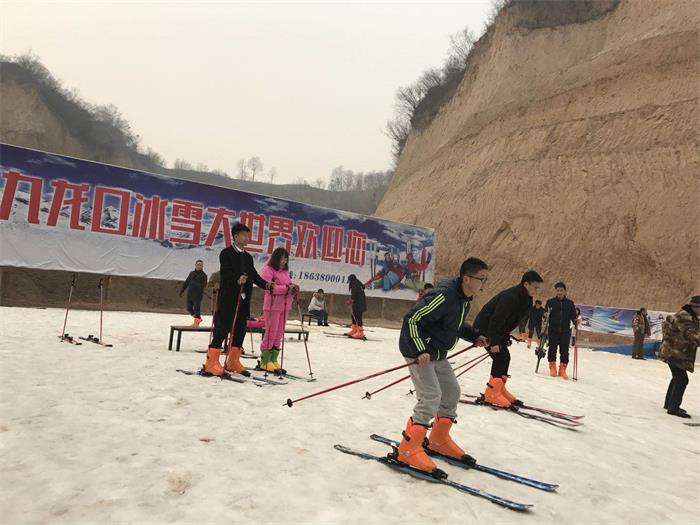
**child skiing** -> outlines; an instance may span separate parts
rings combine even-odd
[[[289,255],[285,248],[279,247],[273,251],[270,258],[261,270],[260,275],[263,279],[272,284],[270,291],[264,295],[263,311],[265,322],[265,331],[260,347],[261,353],[260,368],[269,372],[281,374],[287,372],[279,365],[278,358],[284,333],[286,319],[293,302],[297,298],[299,290],[298,286],[293,284],[288,269]]]
[[[214,335],[208,349],[204,372],[221,377],[226,370],[247,376],[251,375],[240,362],[241,349],[246,333],[246,324],[250,311],[250,303],[253,283],[263,289],[270,289],[272,285],[262,279],[255,270],[252,256],[244,250],[249,240],[250,228],[237,222],[232,228],[233,244],[222,250],[219,257],[221,266],[220,271],[221,281],[216,314],[214,320]],[[231,345],[225,363],[225,370],[219,362],[223,342],[231,330]]]
[[[510,341],[510,333],[518,326],[519,322],[532,306],[532,298],[536,293],[543,281],[538,273],[532,270],[524,273],[520,284],[502,291],[485,304],[477,316],[474,325],[478,332],[487,335],[489,345],[487,349],[493,361],[490,375],[484,394],[484,399],[486,403],[504,407],[523,405],[517,398],[506,389],[510,359],[508,345]]]
[[[191,326],[196,327],[200,325],[202,321],[201,314],[201,303],[203,298],[204,290],[207,285],[207,275],[203,270],[204,264],[202,260],[197,260],[195,264],[195,268],[188,276],[183,284],[179,293],[180,297],[187,289],[187,310],[193,318],[193,322]]]
[[[348,276],[349,288],[351,295],[350,303],[352,310],[352,321],[351,330],[345,334],[346,336],[357,339],[364,339],[365,337],[363,329],[363,313],[367,310],[365,293],[364,291],[365,287],[354,274]]]
[[[423,447],[469,464],[475,464],[475,459],[468,455],[452,440],[449,433],[457,415],[456,411],[461,392],[451,364],[446,360],[447,352],[456,345],[460,337],[484,347],[486,341],[465,321],[474,294],[482,290],[487,280],[488,265],[478,258],[469,258],[462,263],[458,277],[443,281],[436,289],[432,290],[404,316],[399,343],[400,350],[407,362],[416,362],[409,369],[417,400],[412,416],[408,419],[402,440],[396,452],[396,460],[438,477],[444,477],[445,473],[438,469]],[[427,440],[426,435],[433,419],[432,429]]]

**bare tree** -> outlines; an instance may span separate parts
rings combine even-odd
[[[269,169],[268,173],[268,177],[270,181],[271,184],[274,184],[274,179],[276,178],[277,172],[275,167],[273,167]]]
[[[248,159],[247,164],[248,171],[252,180],[254,183],[255,179],[256,173],[260,172],[264,170],[264,165],[262,161],[256,156]]]
[[[410,120],[404,116],[399,116],[387,122],[385,132],[390,137],[392,144],[392,154],[395,160],[397,160],[406,142],[411,130],[411,125]]]
[[[352,170],[346,170],[343,174],[343,188],[346,192],[347,191],[351,190],[353,186],[355,176]]]
[[[314,181],[314,186],[320,189],[324,189],[326,184],[326,180],[320,177]]]
[[[237,167],[238,171],[237,174],[239,179],[242,180],[248,180],[248,175],[247,162],[245,158],[241,158],[237,163]]]
[[[343,176],[344,168],[341,166],[337,166],[332,170],[329,184],[328,185],[328,189],[331,191],[343,191]]]
[[[196,170],[200,172],[207,172],[210,170],[209,169],[206,163],[200,162],[198,164],[197,162]]]
[[[174,162],[173,165],[174,169],[185,170],[192,171],[193,167],[191,163],[185,160],[177,158]]]
[[[475,33],[468,28],[470,27],[465,27],[463,30],[450,36],[451,47],[450,47],[449,56],[453,57],[461,63],[463,68],[476,40]]]
[[[298,185],[309,186],[307,179],[300,177],[298,177],[294,180],[294,184]]]

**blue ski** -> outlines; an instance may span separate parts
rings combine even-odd
[[[490,467],[476,463],[474,466],[469,466],[459,460],[425,449],[430,456],[436,457],[452,465],[458,466],[467,469],[472,469],[497,476],[501,478],[513,481],[541,490],[551,492],[555,491],[559,485],[539,481],[528,478]],[[375,434],[371,434],[371,439],[388,445],[394,447],[398,447],[400,442]]]
[[[389,457],[376,456],[371,454],[351,449],[342,445],[337,444],[333,447],[341,452],[359,457],[368,460],[375,460],[393,469],[422,480],[446,485],[468,494],[486,499],[493,503],[513,510],[522,511],[527,511],[534,505],[521,503],[497,496],[482,490],[478,489],[444,478],[440,479],[432,476],[420,470],[400,463]]]

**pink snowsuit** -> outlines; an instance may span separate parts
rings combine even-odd
[[[275,270],[270,266],[268,261],[263,267],[259,274],[264,281],[274,282],[273,292],[266,291],[264,297],[263,311],[265,322],[265,331],[260,347],[261,351],[267,351],[274,347],[279,349],[284,335],[285,321],[293,301],[293,297],[288,291],[287,284],[293,284],[287,270]]]

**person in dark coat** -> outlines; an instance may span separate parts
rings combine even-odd
[[[545,311],[540,300],[536,300],[534,305],[530,310],[528,316],[528,331],[527,348],[530,348],[533,334],[536,334],[537,338],[536,346],[539,346],[539,342],[541,338],[542,330],[542,322]]]
[[[685,390],[688,383],[688,372],[693,373],[698,344],[700,346],[700,295],[696,295],[664,324],[663,341],[659,355],[660,359],[668,364],[672,374],[672,378],[667,389],[664,406],[668,414],[684,418],[691,417],[681,406]]]
[[[549,313],[548,324],[548,342],[549,346],[548,357],[550,374],[553,378],[558,376],[564,379],[568,379],[566,372],[569,361],[569,347],[571,339],[571,324],[575,322],[576,318],[576,308],[574,302],[567,298],[566,293],[566,286],[562,281],[555,284],[556,296],[547,301],[545,308]],[[557,351],[559,349],[560,359],[560,364],[558,372],[556,367]]]
[[[352,338],[361,339],[365,338],[363,327],[363,314],[367,309],[365,291],[365,287],[354,274],[350,274],[348,278],[349,288],[351,295],[350,303],[352,310],[352,321],[351,330],[345,335]]]
[[[541,277],[536,271],[530,270],[523,275],[520,284],[502,291],[486,303],[476,317],[474,324],[476,330],[487,337],[489,346],[486,348],[492,360],[491,372],[484,395],[485,402],[498,406],[507,407],[514,405],[522,405],[521,401],[506,389],[510,360],[510,355],[508,347],[510,343],[510,335],[532,306],[532,299],[543,281]]]
[[[200,325],[202,321],[201,314],[201,303],[203,298],[204,290],[207,285],[207,274],[203,271],[204,263],[202,260],[197,260],[195,264],[195,269],[190,273],[183,284],[179,293],[180,297],[187,289],[187,301],[186,306],[187,310],[193,318],[192,326],[196,327]]]
[[[214,320],[214,335],[208,349],[204,372],[219,376],[224,375],[224,370],[238,373],[247,376],[251,375],[240,362],[241,349],[246,333],[246,323],[250,313],[250,306],[253,284],[269,291],[272,285],[261,278],[255,268],[253,258],[245,249],[249,240],[250,228],[237,222],[232,229],[233,244],[222,250],[219,257],[220,263],[220,286],[216,314]],[[223,368],[219,361],[223,342],[231,330],[235,317],[235,323],[231,337],[231,345]]]

